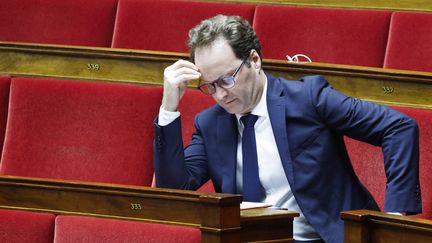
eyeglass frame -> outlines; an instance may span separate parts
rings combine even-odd
[[[237,80],[235,79],[237,74],[238,74],[243,66],[246,62],[249,57],[248,55],[246,58],[244,58],[242,62],[238,68],[236,68],[236,69],[232,75],[225,76],[221,78],[219,78],[211,82],[201,84],[201,79],[199,80],[198,89],[205,94],[209,95],[213,95],[216,91],[216,85],[221,88],[226,89],[230,89],[234,87],[236,83]],[[225,79],[228,79],[232,81],[229,81],[233,83],[228,87],[224,87],[218,83],[224,82],[227,83],[223,80]],[[214,88],[214,92],[206,92],[201,88],[205,86]],[[207,88],[207,91],[210,91],[210,88]]]

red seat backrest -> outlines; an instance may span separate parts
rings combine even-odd
[[[212,106],[217,103],[214,100],[211,95],[206,95],[197,89],[188,89],[181,101],[179,106],[179,110],[181,113],[182,130],[183,140],[184,146],[187,146],[191,141],[192,135],[195,130],[194,121],[196,115],[203,110]]]
[[[44,243],[52,243],[54,239],[54,227],[55,215],[46,213],[39,213],[23,211],[11,210],[6,210],[0,209],[0,242],[27,243],[31,242]]]
[[[0,7],[0,41],[42,43],[76,45],[106,47],[110,47],[112,39],[117,4],[117,0],[77,0],[69,1],[47,0],[2,0]]]
[[[253,25],[262,44],[262,53],[264,58],[279,59],[286,59],[286,55],[293,56],[297,54],[303,54],[311,58],[313,62],[333,63],[377,67],[382,67],[384,58],[391,12],[387,11],[356,10],[294,7],[288,7],[259,5],[256,9]]]
[[[0,76],[0,147],[0,153],[2,152],[5,133],[7,119],[8,113],[9,98],[10,82],[10,77],[4,76]]]
[[[107,219],[93,217],[71,216],[57,216],[55,222],[55,243],[95,242],[157,242],[188,243],[201,242],[201,232],[199,228],[174,225],[168,225],[152,223],[141,222],[121,220]]]
[[[345,139],[348,151],[355,171],[359,178],[372,194],[378,203],[381,209],[383,209],[385,197],[386,179],[384,170],[383,157],[380,147],[375,147],[371,145],[347,138]],[[419,126],[420,132],[420,183],[422,195],[422,199],[423,213],[417,216],[432,219],[432,178],[431,180],[432,168],[431,164],[432,158],[432,143],[431,139],[432,135],[432,110],[427,109],[400,107],[393,107],[396,109],[406,114],[416,120]]]
[[[181,52],[187,52],[187,47],[186,43],[189,29],[200,23],[204,19],[220,14],[231,15],[240,15],[252,24],[255,6],[244,4],[231,4],[184,1],[171,1],[163,0],[157,1],[135,0],[119,0],[119,4],[114,34],[112,47],[118,48],[139,49],[160,51]]]
[[[391,19],[390,30],[384,66],[386,68],[400,69],[422,71],[432,72],[432,13],[400,12],[394,12]]]
[[[181,113],[182,129],[183,143],[186,147],[191,141],[192,135],[195,130],[194,121],[195,115],[201,111],[215,104],[216,103],[212,96],[203,94],[202,92],[196,89],[188,89],[182,99],[179,108],[179,110]],[[199,191],[208,192],[214,192],[213,182],[209,181],[197,190]]]
[[[153,121],[158,112],[162,95],[162,87],[94,82],[29,78],[12,78],[11,84],[10,107],[4,149],[0,170],[0,174],[11,175],[49,178],[150,186],[153,173]]]

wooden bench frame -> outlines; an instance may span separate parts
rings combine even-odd
[[[341,216],[345,224],[345,237],[344,242],[349,243],[370,243],[379,242],[424,243],[432,242],[432,220],[420,219],[403,216],[392,215],[384,213],[367,210],[354,210],[341,213]]]
[[[264,208],[240,210],[241,195],[196,192],[192,191],[108,184],[102,183],[78,182],[36,178],[5,176],[0,176],[0,209],[24,210],[66,215],[77,215],[149,222],[154,223],[172,224],[199,228],[202,233],[202,242],[251,242],[255,241],[266,242],[292,242],[293,218],[299,216],[297,212]]]
[[[93,48],[56,45],[40,45],[0,42],[0,75],[8,75],[63,78],[154,85],[163,85],[163,69],[179,59],[187,59],[189,55],[182,53],[156,52],[109,48]],[[432,73],[400,70],[319,63],[295,64],[279,60],[263,59],[263,69],[276,76],[281,76],[290,79],[297,79],[306,75],[324,75],[336,89],[348,95],[363,99],[391,105],[407,106],[425,108],[432,108]],[[192,82],[191,87],[197,86]]]
[[[199,0],[206,2],[215,2],[238,3],[264,5],[300,6],[304,7],[339,8],[368,9],[383,10],[390,10],[413,11],[432,11],[432,2],[425,0],[401,0],[397,1],[387,0],[380,0],[376,1],[368,0],[359,0],[355,1],[347,0],[321,0],[317,1],[303,0]]]

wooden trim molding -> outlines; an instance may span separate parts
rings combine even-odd
[[[221,2],[243,4],[270,5],[282,5],[293,6],[329,8],[346,8],[361,9],[384,10],[413,11],[432,11],[432,2],[428,0],[401,0],[397,1],[391,0],[358,0],[354,1],[350,0],[305,0],[201,0],[199,1],[214,2]]]
[[[184,53],[157,52],[108,48],[96,48],[54,45],[36,45],[32,44],[0,42],[0,75],[47,77],[67,79],[73,79],[153,85],[162,85],[163,79],[163,69],[179,59],[187,59],[188,55]],[[350,96],[380,103],[398,106],[408,106],[432,109],[432,73],[356,66],[316,63],[296,64],[279,60],[263,59],[263,69],[273,75],[295,80],[307,75],[323,75],[338,90]],[[191,82],[191,87],[196,87],[196,82]]]

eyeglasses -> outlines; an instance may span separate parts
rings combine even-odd
[[[210,95],[214,94],[216,91],[216,85],[222,88],[227,89],[234,87],[236,81],[235,78],[248,58],[247,56],[242,62],[240,65],[234,72],[231,76],[227,76],[223,77],[211,82],[207,83],[201,84],[201,79],[199,82],[198,89],[204,93]]]

